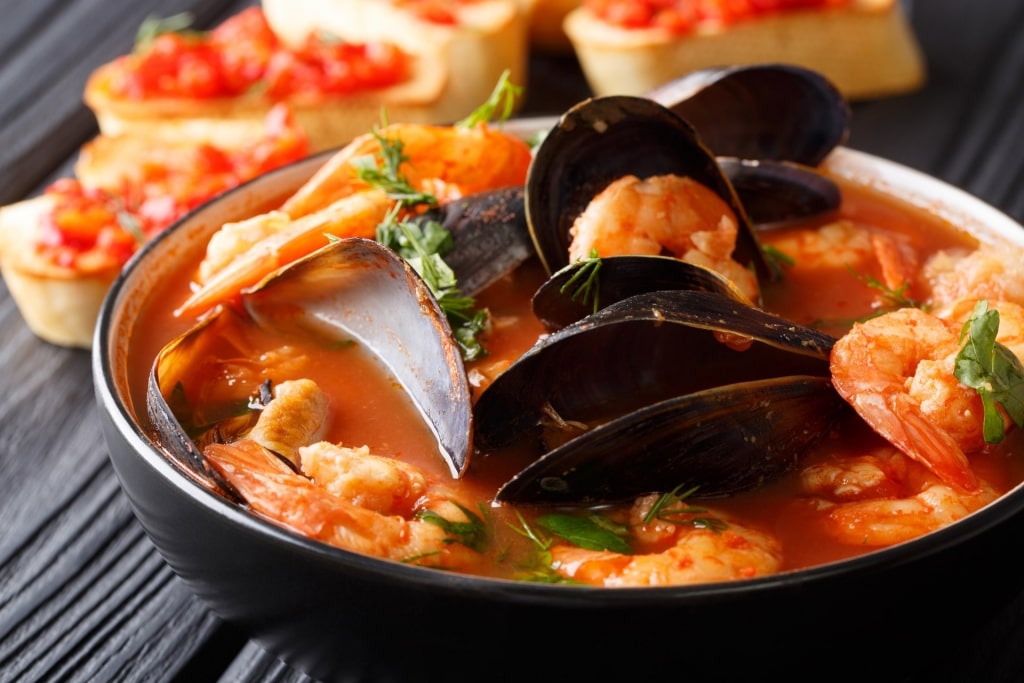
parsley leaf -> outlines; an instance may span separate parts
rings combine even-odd
[[[459,543],[479,552],[483,550],[488,539],[486,524],[483,518],[458,503],[454,503],[463,513],[469,521],[461,522],[451,521],[431,510],[422,510],[417,514],[417,518],[427,523],[440,527],[447,534],[444,543]]]
[[[964,385],[975,389],[981,397],[984,409],[983,420],[983,432],[986,443],[993,444],[1001,443],[1005,435],[1003,417],[997,406],[1001,406],[1016,426],[1024,426],[1024,368],[1014,353],[996,340],[999,324],[999,310],[989,310],[987,301],[983,300],[978,302],[961,330],[960,338],[961,342],[968,336],[967,342],[955,358],[954,376]]]
[[[578,547],[594,550],[605,550],[625,554],[632,554],[632,549],[623,537],[623,530],[614,526],[608,519],[595,514],[583,516],[564,514],[548,514],[538,518],[537,523],[545,529]]]

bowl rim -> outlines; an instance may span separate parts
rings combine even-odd
[[[555,585],[439,571],[357,553],[316,541],[251,513],[212,492],[181,472],[161,451],[132,416],[130,396],[124,396],[116,377],[120,373],[116,332],[121,315],[121,305],[134,281],[166,243],[228,198],[236,198],[291,177],[309,176],[338,150],[328,150],[291,163],[242,184],[193,211],[147,243],[129,261],[110,287],[100,310],[94,333],[91,360],[97,402],[132,453],[180,494],[212,514],[301,555],[309,555],[334,565],[381,573],[438,592],[488,591],[495,595],[561,601],[568,605],[587,601],[602,605],[641,602],[661,603],[669,596],[699,601],[817,583],[852,572],[868,570],[879,571],[920,560],[944,550],[951,541],[972,538],[1017,514],[1024,506],[1023,483],[961,520],[915,539],[853,557],[751,579],[672,586],[609,589],[584,585]],[[1005,213],[946,181],[887,159],[846,147],[837,147],[822,164],[826,169],[854,182],[883,191],[962,227],[982,241],[1005,241],[1024,246],[1024,227]],[[525,138],[544,132],[557,122],[558,116],[511,119],[503,123],[504,129]],[[134,511],[135,503],[125,488]]]

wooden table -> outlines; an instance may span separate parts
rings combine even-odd
[[[0,681],[294,681],[307,680],[210,613],[167,568],[135,520],[109,463],[96,418],[89,353],[47,345],[29,333],[5,287],[0,285],[0,676]],[[928,56],[929,86],[914,95],[855,104],[851,145],[944,178],[1024,221],[1024,5],[1017,0],[965,3],[960,0],[918,0],[912,7],[913,24]],[[96,133],[95,122],[80,100],[86,77],[93,68],[131,49],[136,29],[146,15],[193,11],[198,27],[210,27],[249,3],[226,0],[40,0],[17,3],[7,0],[0,25],[0,204],[37,194],[51,179],[68,174],[78,147]],[[1024,681],[1024,593],[951,652],[921,652],[922,670],[911,681]],[[555,114],[587,95],[587,88],[573,58],[535,57],[524,114]],[[942,624],[918,624],[913,614],[880,615],[879,632],[851,646],[851,661],[842,666],[865,666],[865,677],[880,680],[889,649],[899,650],[901,629],[942,629]],[[985,559],[978,558],[978,582],[986,581]],[[970,591],[972,586],[950,585],[948,591]]]

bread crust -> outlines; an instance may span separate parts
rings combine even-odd
[[[855,0],[848,5],[834,8],[795,10],[748,19],[725,27],[705,28],[681,37],[660,29],[629,30],[603,23],[583,7],[575,10],[565,18],[564,29],[571,40],[589,84],[596,95],[624,94],[639,95],[693,70],[717,66],[774,62],[789,63],[816,70],[832,81],[847,99],[863,99],[894,95],[920,88],[926,78],[924,57],[898,0]]]

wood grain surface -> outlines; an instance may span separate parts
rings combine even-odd
[[[167,568],[136,522],[112,471],[97,421],[89,353],[42,343],[27,330],[5,287],[0,284],[0,681],[309,681],[211,614]],[[928,57],[929,82],[922,91],[908,96],[855,104],[850,146],[909,165],[959,186],[1024,221],[1024,3],[1014,0],[966,3],[961,0],[916,0],[911,19]],[[198,27],[210,27],[249,3],[220,0],[37,0],[31,3],[5,0],[0,28],[0,205],[36,194],[55,177],[68,174],[79,146],[96,133],[95,120],[80,100],[86,78],[93,68],[130,50],[138,25],[150,13],[163,16],[186,10],[194,13]],[[1024,594],[953,651],[921,653],[922,671],[907,681],[1024,681]],[[555,114],[589,94],[577,64],[572,58],[534,57],[524,115]],[[900,647],[900,629],[942,629],[942,624],[919,624],[909,615],[880,615],[879,631],[852,645],[850,666],[865,666],[865,679],[882,681],[887,650]],[[979,557],[978,581],[985,581],[985,561]],[[949,586],[950,591],[971,591],[971,586]]]

